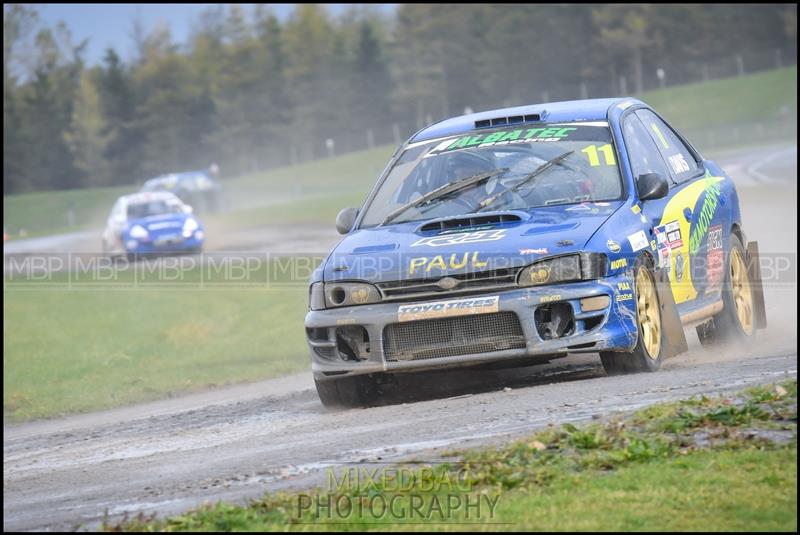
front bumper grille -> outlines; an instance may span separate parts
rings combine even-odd
[[[521,268],[517,267],[453,275],[448,277],[457,281],[455,287],[448,289],[444,289],[437,284],[441,278],[392,281],[376,284],[382,294],[384,302],[400,300],[406,301],[429,298],[444,295],[456,295],[462,293],[477,293],[494,291],[516,287],[516,277]]]
[[[383,345],[385,359],[390,362],[432,359],[526,348],[526,340],[516,313],[512,312],[495,313],[389,324],[384,330]]]

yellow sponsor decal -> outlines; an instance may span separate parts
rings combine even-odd
[[[631,208],[631,211],[635,214],[639,214],[641,211],[641,209],[639,205],[638,204],[634,204]]]
[[[563,298],[560,294],[553,294],[555,295],[542,296],[540,299],[540,303],[548,303],[552,302],[559,301]]]
[[[409,274],[413,275],[418,272],[430,273],[433,270],[460,269],[469,266],[473,268],[481,268],[486,266],[487,262],[479,260],[479,254],[477,251],[472,253],[467,252],[462,254],[455,253],[448,256],[444,255],[439,255],[431,257],[418,257],[410,259],[409,268]]]
[[[530,279],[533,284],[544,284],[549,280],[550,276],[550,268],[547,266],[541,266],[535,269],[531,269],[529,272]]]
[[[689,240],[691,224],[684,215],[684,209],[688,207],[693,211],[700,197],[705,191],[723,180],[723,177],[714,177],[707,172],[706,176],[690,184],[674,195],[665,206],[659,226],[677,222],[680,233],[684,238],[680,246],[671,248],[672,262],[669,277],[675,303],[679,304],[688,301],[697,297],[697,293],[689,266]],[[682,274],[680,279],[676,278],[678,273]]]
[[[351,297],[354,303],[360,304],[366,302],[369,296],[369,291],[365,288],[359,288],[351,291]]]
[[[611,263],[611,270],[615,270],[625,268],[628,266],[627,259],[623,258],[618,258],[620,259],[613,260]]]
[[[616,301],[618,302],[630,300],[634,299],[632,293],[618,293],[616,296]]]
[[[630,284],[627,282],[621,282],[617,284],[618,289],[621,290],[630,291],[631,289]]]
[[[462,299],[404,305],[398,307],[398,321],[401,322],[475,314],[480,314],[497,312],[499,308],[499,296]]]
[[[356,320],[352,318],[342,318],[336,320],[336,324],[339,325],[351,325],[356,323]]]

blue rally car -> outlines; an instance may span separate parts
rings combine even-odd
[[[345,236],[312,276],[305,325],[318,394],[324,405],[352,406],[370,404],[380,397],[380,387],[396,373],[479,365],[528,365],[574,353],[597,352],[608,374],[655,371],[667,357],[687,350],[684,327],[695,327],[703,345],[729,340],[745,341],[766,324],[756,244],[746,241],[736,188],[721,168],[706,159],[645,103],[627,98],[548,103],[467,115],[439,122],[417,133],[397,150],[361,209],[344,209],[337,217],[337,229]]]
[[[205,237],[205,231],[198,219],[193,215],[191,206],[185,204],[174,194],[167,192],[147,192],[122,196],[116,202],[110,213],[102,238],[103,252],[112,256],[126,255],[130,258],[140,255],[148,255],[164,253],[201,252]]]

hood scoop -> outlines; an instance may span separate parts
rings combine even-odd
[[[448,231],[449,232],[470,230],[478,227],[513,224],[516,224],[529,217],[526,213],[510,212],[489,212],[481,214],[475,214],[442,218],[427,222],[419,227],[416,232]]]

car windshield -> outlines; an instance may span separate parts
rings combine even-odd
[[[168,214],[181,213],[182,209],[181,205],[177,203],[161,200],[144,202],[127,205],[127,211],[128,219],[136,219]]]
[[[622,184],[617,162],[616,152],[608,125],[604,122],[581,122],[495,128],[488,131],[438,139],[409,145],[397,160],[366,210],[360,227],[366,227],[464,214],[478,211],[521,210],[553,205],[616,200],[622,196]],[[396,217],[386,218],[400,208],[451,182],[498,169],[502,171],[486,180],[418,206],[411,206]]]

